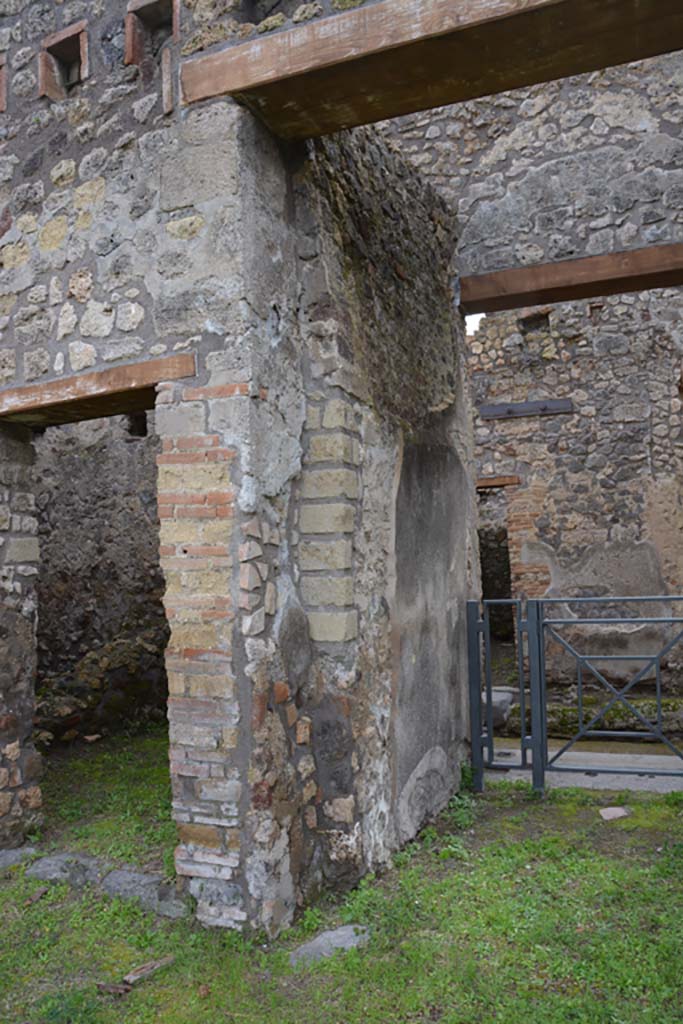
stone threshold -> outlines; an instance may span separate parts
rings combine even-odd
[[[117,868],[103,859],[85,854],[67,852],[51,854],[34,859],[40,852],[34,847],[26,846],[17,849],[0,851],[0,872],[33,859],[26,872],[27,877],[50,883],[66,883],[75,888],[90,886],[110,896],[139,902],[143,908],[163,917],[178,919],[190,916],[190,905],[178,895],[174,882],[170,881],[160,872],[146,872],[131,868]]]

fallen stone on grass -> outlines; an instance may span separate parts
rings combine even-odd
[[[608,807],[606,808],[601,808],[599,812],[601,817],[605,821],[612,821],[621,819],[630,816],[630,811],[624,807]]]
[[[172,884],[168,882],[162,874],[141,872],[128,869],[114,869],[103,879],[102,887],[107,894],[125,899],[134,899],[141,903],[143,907],[161,916],[177,919],[188,915],[189,909],[186,903],[178,897]]]
[[[111,869],[111,865],[89,855],[75,853],[58,853],[41,858],[29,867],[26,873],[27,877],[45,881],[67,883],[78,889],[87,885],[98,885]]]
[[[29,846],[23,846],[14,849],[4,850],[0,850],[0,871],[3,871],[19,864],[37,854],[36,848]]]
[[[331,956],[339,950],[346,951],[366,945],[370,937],[369,929],[356,925],[346,925],[333,930],[325,931],[312,940],[298,947],[290,953],[290,964],[294,966],[300,963],[312,963]]]

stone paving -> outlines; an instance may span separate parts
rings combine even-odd
[[[129,868],[114,868],[112,864],[100,858],[78,853],[61,852],[39,857],[26,870],[27,877],[47,882],[66,883],[76,888],[92,886],[111,896],[127,900],[136,900],[146,909],[160,916],[176,919],[188,916],[190,912],[189,904],[178,896],[174,883],[158,872],[144,872]],[[39,851],[35,847],[25,846],[12,850],[0,851],[0,872],[15,866],[38,855]]]
[[[594,790],[619,790],[658,793],[683,792],[683,762],[672,756],[660,754],[646,754],[622,753],[616,750],[608,753],[576,751],[569,751],[562,756],[562,765],[569,767],[592,766],[596,771],[563,773],[550,771],[546,772],[546,787],[551,788],[579,787]],[[531,771],[511,768],[507,771],[487,771],[485,777],[487,781],[494,782],[504,779],[510,781],[531,781]],[[511,762],[519,759],[518,748],[511,745],[498,747],[496,754],[497,759],[510,758]],[[681,769],[681,776],[658,776],[651,773],[657,771],[675,771]],[[629,769],[628,775],[606,773],[611,769]]]

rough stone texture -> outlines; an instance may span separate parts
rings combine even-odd
[[[0,646],[0,847],[15,847],[21,844],[25,834],[40,823],[41,792],[37,784],[40,776],[40,761],[31,740],[34,699],[36,600],[35,587],[38,557],[37,524],[31,474],[33,454],[29,436],[19,428],[1,426],[0,431]]]
[[[175,887],[160,873],[143,872],[125,868],[112,869],[111,864],[90,855],[64,852],[42,857],[30,865],[25,872],[28,877],[48,882],[65,883],[77,888],[88,886],[98,887],[111,896],[139,902],[144,908],[160,916],[176,919],[188,916],[189,910],[187,902],[180,898]],[[12,866],[38,853],[34,848],[26,847],[21,849],[0,852],[0,869]]]
[[[481,494],[484,586],[492,584],[492,547],[508,539],[512,597],[663,594],[683,592],[680,387],[683,347],[680,320],[683,289],[673,289],[489,316],[469,342],[474,405],[554,398],[572,399],[574,415],[490,421],[475,418],[479,476],[519,475],[522,485]],[[427,177],[458,207],[459,265],[464,274],[683,240],[682,57],[681,53],[399,120],[384,127]],[[604,627],[573,634],[582,649],[625,654],[655,650],[664,638],[658,629],[610,630]],[[575,681],[576,667],[554,650],[550,671]],[[640,665],[609,663],[613,676],[630,676]],[[658,611],[669,615],[672,606],[663,604]]]
[[[587,256],[682,239],[683,235],[683,107],[680,99],[683,82],[683,58],[679,52],[666,56],[391,121],[384,126],[429,179],[458,207],[459,267],[463,273],[477,273],[505,267]]]
[[[114,418],[49,429],[36,438],[36,488],[41,559],[38,586],[40,612],[38,628],[37,726],[55,735],[100,731],[166,711],[166,686],[164,650],[168,634],[162,602],[164,584],[159,565],[159,531],[156,495],[156,436],[140,436],[141,419]]]
[[[38,851],[35,847],[27,846],[13,849],[0,850],[0,871],[4,871],[20,864],[36,855]]]
[[[176,919],[188,916],[188,903],[178,897],[172,884],[165,880],[162,874],[141,872],[128,869],[114,869],[103,878],[101,884],[104,891],[109,895],[138,902],[146,909],[160,916]]]
[[[573,415],[475,423],[480,470],[483,475],[519,475],[521,486],[504,489],[505,502],[497,508],[498,528],[508,534],[512,596],[596,596],[682,593],[683,583],[680,537],[683,506],[680,384],[683,348],[676,312],[681,302],[680,290],[666,290],[486,318],[471,343],[471,365],[475,404],[562,397],[573,400]],[[624,630],[582,630],[573,637],[586,651],[626,654],[658,650],[665,641],[664,633],[652,627]],[[554,677],[575,675],[575,668],[555,650],[551,667]],[[641,667],[627,661],[620,667],[610,662],[610,671],[620,677]],[[674,606],[663,602],[656,614],[671,614]],[[644,606],[634,605],[631,613],[648,614]],[[674,650],[671,663],[680,663],[681,655]]]
[[[161,90],[156,56],[124,69],[118,48],[121,10],[90,14],[91,77],[58,104],[10,89],[0,184],[11,223],[0,246],[0,362],[7,386],[57,378],[186,350],[196,356],[196,377],[158,385],[154,419],[164,612],[171,630],[166,652],[173,810],[180,834],[175,863],[205,925],[278,931],[291,921],[297,906],[324,886],[347,886],[387,858],[450,798],[465,756],[463,603],[477,585],[472,448],[462,320],[452,317],[453,220],[445,204],[373,130],[283,149],[244,110],[225,100],[166,115],[149,98]],[[28,604],[12,612],[12,654],[20,671],[17,723],[6,757],[30,757],[36,521],[17,506],[8,512],[8,541],[0,553]],[[120,438],[97,449],[104,468],[126,473]],[[189,11],[210,28],[231,6],[198,2]],[[426,559],[415,580],[397,538],[413,542]],[[116,524],[130,521],[105,490],[97,503]],[[410,657],[431,616],[436,630],[421,660]],[[432,729],[411,731],[419,693]],[[55,474],[71,454],[44,439]],[[142,462],[131,515],[138,517],[147,470]],[[65,24],[66,6],[49,5],[56,29]],[[439,508],[408,498],[434,489]],[[28,14],[15,20],[16,40],[26,41]],[[0,786],[20,808],[22,791]],[[25,637],[15,628],[23,609]]]
[[[85,854],[57,853],[38,859],[25,871],[28,877],[43,881],[62,882],[79,888],[89,885],[99,885],[111,869],[111,865],[107,865],[99,859]]]
[[[309,964],[334,955],[335,953],[361,947],[368,943],[370,936],[368,929],[362,926],[354,925],[345,925],[333,930],[323,932],[308,942],[298,947],[290,953],[290,963],[293,967],[300,963]]]

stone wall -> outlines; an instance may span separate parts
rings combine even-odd
[[[88,6],[89,76],[59,100],[37,97],[38,50],[42,36],[85,12],[79,4],[27,5],[8,25],[9,107],[3,118],[2,201],[0,360],[8,387],[32,386],[180,352],[193,354],[195,377],[158,383],[154,425],[159,447],[157,488],[164,612],[171,631],[166,653],[174,813],[181,837],[175,860],[205,924],[239,928],[246,922],[273,933],[290,922],[297,905],[323,885],[349,885],[409,837],[453,792],[465,752],[464,601],[478,581],[469,401],[464,384],[463,323],[452,317],[453,220],[444,203],[374,131],[361,131],[308,146],[282,147],[230,100],[174,111],[174,71],[185,36],[152,42],[139,64],[122,64],[124,5]],[[25,630],[21,750],[28,752],[33,633]]]
[[[459,266],[463,273],[476,273],[507,267],[594,255],[681,239],[683,235],[683,106],[680,99],[683,85],[683,54],[674,54],[399,119],[384,126],[423,173],[458,208]]]
[[[677,592],[683,587],[683,569],[679,543],[683,442],[680,395],[683,348],[676,311],[681,296],[673,289],[548,308],[544,313],[523,311],[486,318],[471,342],[471,368],[475,405],[549,398],[571,398],[573,414],[476,422],[478,463],[483,476],[518,475],[522,485],[506,489],[514,592],[534,597],[546,594],[602,595]]]
[[[683,290],[674,289],[488,316],[469,342],[474,406],[562,398],[573,401],[572,415],[475,421],[478,472],[481,477],[518,476],[520,485],[482,493],[488,527],[508,532],[513,597],[662,594],[683,592],[683,565],[679,557],[682,502],[680,390],[683,340],[680,324]],[[398,120],[384,127],[420,169],[458,208],[458,266],[466,274],[682,240],[683,236],[682,57],[680,53]],[[606,636],[603,629],[598,642],[621,653],[654,648],[661,637],[643,630]]]
[[[40,822],[41,793],[39,788],[40,762],[32,743],[33,682],[35,671],[36,580],[38,556],[37,525],[31,475],[33,455],[29,434],[20,429],[3,426],[0,430],[0,626],[0,847],[20,845],[25,833]]]
[[[36,436],[35,484],[41,555],[38,589],[39,610],[36,725],[45,739],[115,729],[123,724],[138,723],[167,710],[164,659],[167,630],[162,601],[164,585],[159,566],[159,531],[156,494],[156,458],[158,443],[143,414],[132,419],[117,417],[52,428]]]

